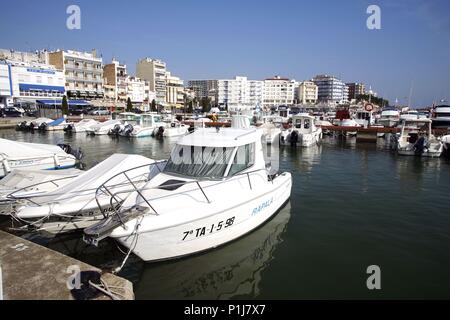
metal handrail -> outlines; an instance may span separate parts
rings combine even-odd
[[[199,181],[200,180],[193,180],[191,181],[185,181],[177,183],[169,184],[162,186],[158,186],[145,188],[141,188],[138,190],[135,188],[134,190],[137,191],[140,196],[149,206],[153,210],[155,215],[159,215],[152,205],[150,205],[148,200],[143,196],[142,191],[151,190],[164,189],[168,187],[177,187],[195,183],[198,187],[209,204],[211,203]],[[250,178],[250,174],[255,173],[261,171],[268,171],[264,168],[259,169],[241,173],[234,175],[228,179],[225,179],[221,181],[218,181],[216,185],[228,182],[234,180],[233,178],[242,176],[247,175],[250,188],[252,191],[252,187]],[[113,198],[121,194],[126,193],[133,192],[133,190],[123,190],[114,193],[110,199],[110,205],[113,209],[115,215],[119,215],[120,212],[116,211],[121,207],[116,208],[113,204]],[[273,183],[272,177],[268,174],[269,179]],[[119,217],[121,221],[123,220]]]

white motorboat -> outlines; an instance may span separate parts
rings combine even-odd
[[[107,121],[98,123],[98,124],[86,129],[87,134],[100,135],[107,135],[110,131],[112,129],[117,125],[121,125],[121,121],[119,120],[109,120]]]
[[[259,128],[263,129],[263,141],[267,144],[273,144],[279,141],[281,132],[281,128],[283,119],[281,117],[277,116],[266,116],[262,117],[262,124]]]
[[[383,125],[383,127],[393,127],[397,126],[400,120],[400,112],[395,108],[385,108],[381,113],[380,118],[376,120],[378,124]]]
[[[448,105],[443,105],[439,106],[436,106],[432,111],[432,124],[433,128],[444,128],[442,129],[450,128],[450,106]]]
[[[18,123],[16,128],[19,130],[24,130],[28,131],[33,130],[38,130],[38,129],[42,122],[43,123],[48,123],[46,124],[53,122],[53,120],[49,118],[38,118],[33,120],[27,121],[25,121]]]
[[[205,128],[196,131],[179,139],[163,172],[159,173],[143,187],[137,188],[124,202],[114,215],[84,230],[86,242],[94,244],[107,237],[115,239],[144,261],[155,261],[181,257],[215,248],[234,240],[256,229],[273,216],[289,199],[291,191],[292,181],[290,173],[273,174],[269,173],[265,162],[261,144],[262,130],[254,129],[228,129]]]
[[[282,131],[280,135],[280,145],[286,145],[308,147],[317,144],[322,138],[322,130],[320,127],[316,127],[315,122],[315,118],[307,114],[300,114],[292,116],[292,128],[287,129]]]
[[[64,117],[62,117],[60,118],[48,123],[47,122],[43,122],[39,125],[38,130],[43,131],[59,131],[64,129],[65,125],[67,125],[66,118]]]
[[[69,123],[65,125],[64,130],[64,131],[69,132],[76,132],[74,133],[81,132],[85,132],[97,125],[99,125],[97,121],[93,119],[82,119],[82,120],[76,123]]]
[[[113,127],[112,127],[108,133],[110,135],[125,135],[124,132],[126,126],[130,125],[131,127],[136,126],[139,122],[141,118],[142,117],[138,114],[130,112],[123,112],[118,115],[117,119],[120,123],[117,124]]]
[[[188,133],[189,127],[188,125],[184,124],[179,121],[175,119],[171,119],[173,120],[166,122],[162,125],[154,129],[153,134],[156,137],[169,137],[167,138],[183,136]]]
[[[19,202],[7,197],[12,193],[20,191],[22,194],[28,192],[31,194],[41,194],[52,191],[59,187],[69,183],[71,179],[81,174],[83,171],[76,169],[55,170],[51,171],[26,169],[15,169],[0,181],[0,215],[9,214],[14,206],[16,206]]]
[[[138,138],[141,137],[147,137],[152,135],[155,129],[161,126],[165,125],[161,120],[161,116],[156,113],[147,113],[139,115],[138,119],[134,124],[129,122],[124,125],[124,128],[119,131],[119,135],[123,136],[134,137]]]
[[[62,147],[68,147],[66,150],[72,149],[65,145],[57,146],[53,145],[30,143],[20,142],[4,139],[0,139],[0,178],[6,175],[14,169],[27,169],[50,170],[69,168],[75,166],[77,159],[75,156],[64,151]]]
[[[130,193],[125,192],[133,187],[141,187],[155,175],[161,169],[155,161],[139,155],[114,154],[94,167],[73,179],[68,183],[49,192],[32,194],[21,190],[11,193],[8,198],[16,201],[20,201],[21,205],[16,207],[12,214],[14,219],[36,226],[40,229],[55,233],[86,227],[96,221],[105,217],[113,210],[113,206],[120,204]],[[119,191],[120,195],[114,196],[114,202],[111,202],[111,195]],[[125,170],[127,174],[120,174]],[[101,185],[102,189],[98,190]]]
[[[415,120],[403,120],[402,128],[400,134],[397,139],[396,144],[398,154],[403,155],[430,157],[440,157],[443,150],[443,143],[432,134],[431,121],[430,119],[417,119]],[[421,126],[417,125],[421,123]]]

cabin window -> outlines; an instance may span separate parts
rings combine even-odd
[[[189,146],[177,145],[174,149],[163,172],[177,174],[199,178],[222,178],[231,159],[234,148],[216,147]]]
[[[255,159],[255,145],[254,143],[246,145],[238,147],[237,151],[232,163],[228,176],[232,176],[254,165]]]
[[[300,129],[301,129],[301,119],[296,119],[295,122],[295,128]]]
[[[311,125],[310,119],[304,119],[304,129],[309,129]]]

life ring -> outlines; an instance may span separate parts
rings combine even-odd
[[[372,111],[373,111],[374,107],[372,104],[369,103],[365,105],[365,110],[369,112]]]

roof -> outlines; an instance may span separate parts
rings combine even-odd
[[[262,130],[254,128],[245,129],[225,128],[218,130],[215,128],[202,128],[196,130],[194,133],[184,136],[178,140],[177,144],[180,145],[196,146],[215,147],[234,147],[248,144],[261,140]]]

